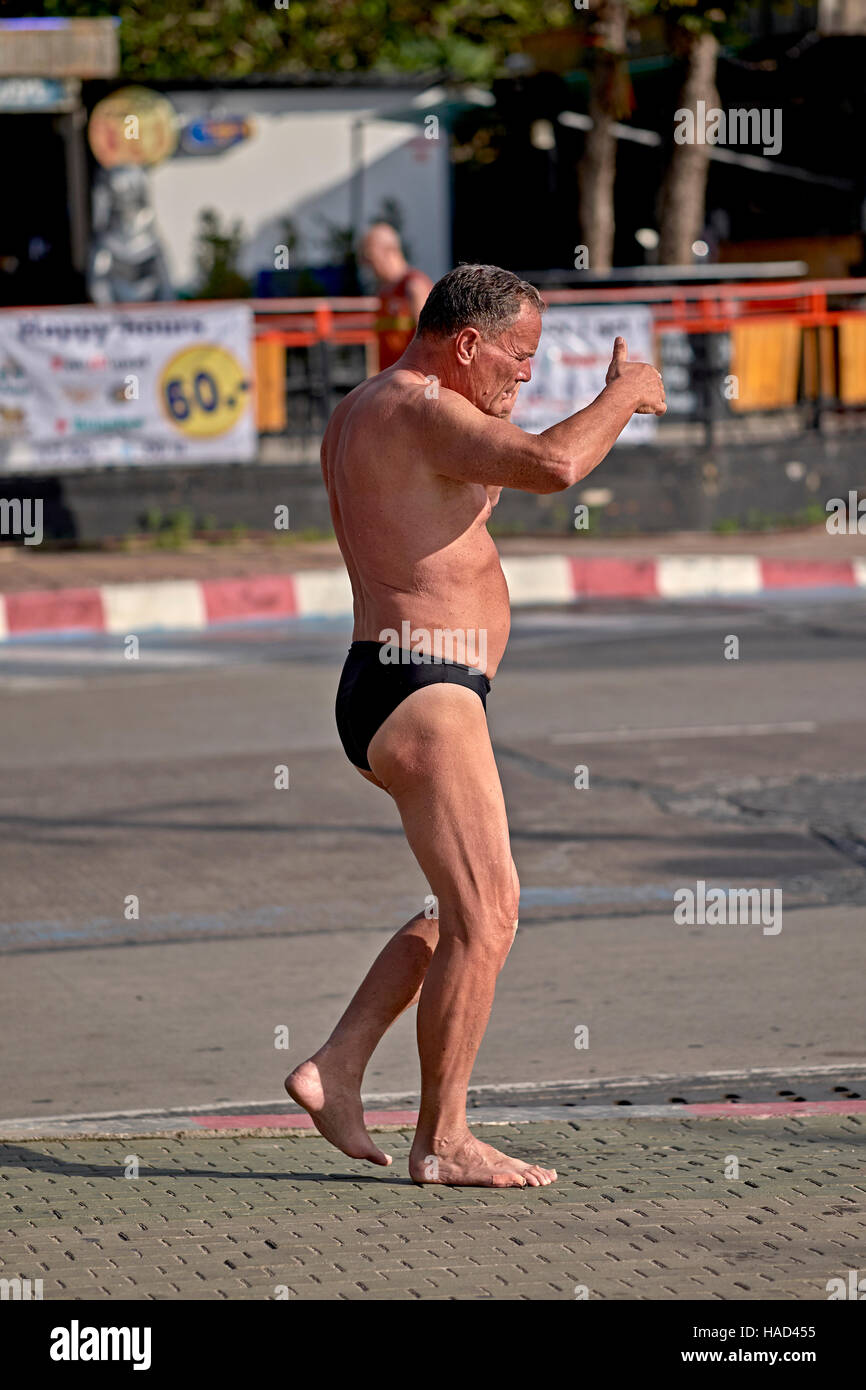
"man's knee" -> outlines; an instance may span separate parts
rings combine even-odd
[[[440,903],[440,930],[452,934],[471,949],[481,950],[502,964],[513,942],[517,924],[519,891],[515,875],[508,874],[508,878],[475,886],[448,904]]]
[[[520,886],[515,866],[512,859],[508,879],[492,891],[491,900],[495,905],[487,925],[492,939],[502,946],[506,956],[515,938],[518,925]]]
[[[503,965],[514,941],[516,930],[516,919],[510,909],[485,915],[480,919],[474,936],[488,956],[496,962],[499,969]]]

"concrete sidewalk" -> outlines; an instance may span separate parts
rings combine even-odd
[[[377,1170],[344,1158],[317,1136],[266,1135],[4,1143],[0,1148],[6,1202],[0,1245],[1,1277],[42,1279],[44,1299],[516,1299],[523,1300],[624,1299],[827,1300],[827,1282],[866,1266],[866,1171],[863,1116],[831,1114],[758,1118],[583,1119],[577,1107],[572,1121],[483,1126],[480,1136],[510,1151],[557,1168],[560,1181],[545,1190],[419,1189],[405,1175],[411,1131],[389,1132],[382,1142],[395,1159],[393,1169]]]
[[[0,637],[71,632],[136,633],[160,628],[198,630],[221,623],[293,617],[350,617],[353,603],[348,577],[333,539],[278,544],[271,540],[253,540],[229,546],[195,543],[178,552],[158,550],[35,553],[37,548],[0,548]],[[866,586],[866,535],[829,535],[824,526],[796,532],[730,536],[693,533],[623,539],[595,539],[580,535],[496,538],[513,605],[560,604],[586,599],[743,597],[777,589]]]

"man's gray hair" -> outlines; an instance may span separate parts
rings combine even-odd
[[[463,263],[459,265],[437,281],[430,292],[418,319],[418,334],[443,337],[450,336],[466,327],[474,327],[486,338],[496,337],[516,320],[524,302],[529,302],[541,315],[546,307],[537,289],[511,272],[492,265]]]

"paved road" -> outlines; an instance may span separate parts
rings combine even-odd
[[[519,930],[474,1079],[485,1084],[775,1068],[782,1075],[811,1067],[863,1069],[863,921],[866,884],[866,710],[862,665],[866,602],[854,595],[690,605],[625,605],[521,613],[488,706],[524,889]],[[0,848],[4,1117],[275,1099],[286,1068],[319,1042],[386,935],[421,906],[428,888],[407,852],[392,803],[350,770],[337,743],[331,705],[348,631],[340,624],[254,627],[195,636],[144,636],[139,661],[124,661],[116,640],[13,644],[0,656]],[[673,893],[700,880],[725,887],[781,887],[783,930],[770,936],[759,925],[681,926],[673,921]],[[366,1078],[370,1092],[408,1093],[418,1086],[410,1018],[387,1037]],[[290,790],[273,786],[278,763],[290,768]],[[589,1049],[575,1050],[575,1027],[589,1028]],[[574,788],[575,766],[588,767],[589,788]],[[130,894],[140,899],[137,921],[123,915]],[[740,639],[739,660],[723,656],[730,636]],[[290,1050],[275,1050],[275,1033],[290,1031]]]

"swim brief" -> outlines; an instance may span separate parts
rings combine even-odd
[[[429,684],[446,683],[461,685],[476,692],[485,708],[491,682],[482,672],[464,665],[400,650],[401,660],[383,662],[380,658],[381,647],[386,646],[394,653],[391,644],[372,641],[352,642],[341,676],[336,701],[336,716],[339,735],[347,757],[358,768],[371,771],[367,753],[371,739],[393,711],[414,691]]]

